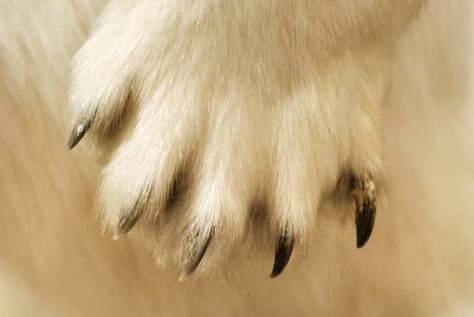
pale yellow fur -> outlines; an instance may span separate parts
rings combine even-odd
[[[419,1],[226,1],[115,1],[103,10],[104,1],[45,1],[36,3],[18,0],[0,4],[0,222],[3,280],[15,290],[10,296],[30,303],[24,306],[13,300],[3,308],[7,316],[31,315],[28,309],[50,316],[221,316],[225,315],[420,316],[472,314],[474,254],[474,237],[471,230],[474,186],[472,134],[473,130],[472,25],[473,6],[469,0],[429,0],[421,7]],[[369,171],[388,196],[380,201],[374,234],[365,249],[355,250],[352,204],[330,195],[342,171]],[[186,235],[197,228],[206,231],[219,228],[195,280],[181,284],[177,280],[185,253]],[[294,259],[282,276],[275,280],[267,279],[272,260],[273,240],[283,226],[299,237]],[[134,205],[142,190],[152,183],[153,205],[129,236],[111,242],[122,209]],[[161,220],[165,199],[177,170],[183,167],[191,185],[169,219]],[[79,149],[68,153],[65,143],[71,125],[95,112],[95,122]],[[250,212],[253,203],[268,199],[269,208],[260,224]],[[108,230],[102,234],[93,210],[97,210]],[[99,13],[103,13],[93,33],[92,28]],[[92,162],[98,153],[100,164]],[[82,45],[71,66],[72,57]]]

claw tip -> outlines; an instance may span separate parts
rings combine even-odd
[[[179,279],[181,281],[185,281],[196,269],[202,260],[208,248],[213,235],[214,230],[211,230],[207,237],[204,237],[194,244],[190,257],[186,260],[184,271],[181,275]]]
[[[127,233],[134,227],[138,220],[140,215],[138,214],[134,215],[127,214],[127,215],[122,217],[120,220],[118,227],[118,232],[119,230],[120,234],[125,234]]]
[[[361,213],[356,215],[356,220],[357,248],[362,248],[368,241],[370,237],[373,230],[375,219],[375,206],[369,204],[369,206],[364,206],[364,207]]]
[[[89,122],[83,122],[85,123],[81,123],[74,128],[69,138],[68,143],[68,147],[70,150],[74,148],[81,140],[82,139],[89,128],[90,125]]]
[[[295,240],[293,236],[290,236],[286,234],[282,234],[279,238],[277,243],[273,268],[269,278],[274,278],[280,275],[286,267],[291,257],[294,245]]]

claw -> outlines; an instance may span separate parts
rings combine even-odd
[[[119,234],[122,235],[128,233],[134,226],[137,222],[139,218],[141,213],[133,213],[131,214],[123,215],[120,220],[119,222],[118,229]]]
[[[79,124],[74,128],[69,138],[68,143],[68,147],[69,149],[73,149],[81,140],[84,136],[85,134],[88,130],[90,126],[90,121],[86,121]]]
[[[376,209],[374,201],[369,199],[364,199],[362,210],[356,212],[356,220],[357,242],[357,248],[362,248],[366,243],[369,239],[373,229],[374,225],[375,217],[376,213]]]
[[[179,279],[179,281],[183,281],[187,279],[196,269],[202,260],[207,250],[214,233],[214,230],[210,230],[206,237],[201,238],[199,234],[197,238],[198,242],[197,240],[192,247],[191,255],[187,260],[184,266],[184,270]]]
[[[281,274],[287,265],[290,259],[293,249],[295,240],[294,236],[286,234],[281,234],[278,239],[276,246],[275,256],[273,268],[270,277],[274,278]]]
[[[135,203],[132,209],[127,209],[121,213],[117,230],[116,235],[119,236],[128,233],[135,225],[144,211],[147,207],[149,203],[152,192],[152,188],[150,187],[143,191],[141,196]]]
[[[375,185],[369,176],[365,175],[364,177],[359,179],[354,176],[351,181],[352,193],[355,201],[356,209],[356,215],[355,220],[356,224],[357,248],[361,248],[366,244],[370,237],[373,230],[376,212],[376,208]]]

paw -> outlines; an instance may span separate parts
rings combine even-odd
[[[319,77],[315,75],[313,55],[293,59],[278,42],[270,42],[263,60],[258,54],[260,39],[249,39],[250,48],[242,48],[237,38],[226,39],[210,16],[193,17],[178,23],[171,10],[162,12],[159,4],[132,4],[116,1],[107,8],[96,31],[75,57],[70,98],[74,128],[68,143],[71,149],[87,134],[99,149],[106,149],[108,159],[102,171],[100,198],[105,225],[117,237],[132,230],[141,230],[156,239],[163,257],[170,257],[181,265],[184,278],[196,270],[209,250],[223,256],[242,242],[251,228],[253,207],[256,203],[266,207],[260,212],[275,242],[275,257],[271,277],[279,276],[288,263],[295,246],[306,243],[308,235],[314,228],[320,202],[332,194],[342,175],[353,174],[350,185],[355,207],[358,248],[366,243],[372,231],[376,207],[376,185],[380,180],[380,160],[377,127],[378,98],[364,96],[351,79],[344,83],[344,74],[362,72],[361,88],[377,78],[367,75],[369,65],[351,58],[328,66]],[[285,55],[290,61],[281,64],[280,57]],[[331,81],[338,81],[338,86],[327,83]]]

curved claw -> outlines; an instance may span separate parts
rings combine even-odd
[[[69,138],[68,143],[68,147],[69,149],[73,149],[81,140],[84,136],[85,134],[88,130],[90,126],[90,121],[86,121],[79,124],[75,126]]]
[[[356,241],[357,248],[363,247],[368,241],[373,230],[376,212],[376,199],[375,186],[370,176],[366,173],[363,177],[357,177],[353,175],[351,180],[352,194],[355,202],[356,212],[356,216],[355,216],[357,243]]]
[[[152,186],[143,191],[141,195],[134,204],[133,208],[122,211],[120,217],[116,234],[120,235],[128,233],[135,225],[147,207],[149,203],[152,192]]]
[[[121,217],[119,222],[118,229],[119,234],[125,234],[129,232],[135,225],[140,217],[140,213],[130,213],[132,214],[128,214]]]
[[[290,259],[293,249],[295,240],[294,236],[286,234],[281,234],[277,242],[276,246],[274,263],[272,271],[270,275],[271,278],[274,278],[281,274],[287,265]]]
[[[186,280],[196,269],[202,260],[207,250],[211,240],[214,234],[214,230],[210,230],[207,236],[202,237],[198,234],[197,240],[192,247],[191,254],[187,260],[184,266],[184,270],[179,279],[181,281]]]
[[[357,248],[362,248],[366,243],[369,239],[373,230],[375,219],[376,211],[376,207],[374,201],[370,199],[366,198],[363,202],[361,210],[356,210],[356,217],[355,222],[356,220],[357,242]]]

